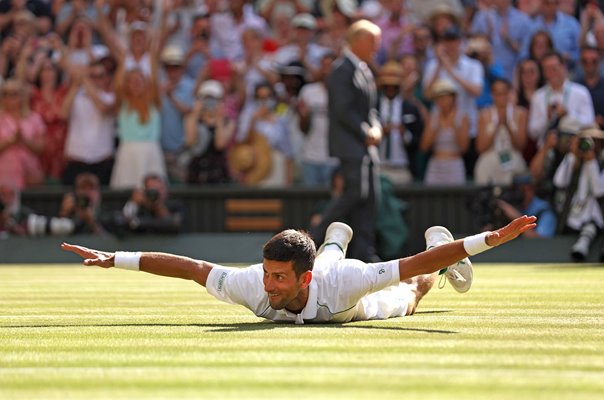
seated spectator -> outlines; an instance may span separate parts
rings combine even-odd
[[[466,171],[462,155],[467,151],[469,144],[469,137],[468,133],[469,121],[467,114],[457,103],[457,88],[448,80],[437,80],[431,87],[431,93],[434,104],[420,142],[420,149],[424,152],[432,152],[427,167],[424,182],[429,185],[445,184],[450,185],[463,184],[466,180]]]
[[[383,128],[383,138],[379,145],[380,159],[380,170],[393,184],[398,185],[409,183],[413,180],[413,173],[416,162],[416,155],[418,146],[423,129],[423,120],[418,109],[413,103],[402,98],[401,93],[401,85],[403,69],[400,64],[394,61],[390,61],[383,66],[378,75],[378,85],[380,92],[378,103],[378,112],[380,121]]]
[[[44,137],[46,133],[46,128],[40,115],[30,110],[29,103],[29,97],[23,83],[14,79],[9,79],[2,85],[0,95],[0,184],[6,184],[20,190],[26,187],[38,185],[43,182],[44,176],[40,161],[40,156],[44,149]]]
[[[598,129],[583,130],[579,135],[571,136],[569,150],[556,171],[553,182],[556,187],[565,193],[564,201],[557,204],[560,217],[560,224],[570,231],[579,233],[578,239],[571,249],[571,256],[576,261],[585,261],[588,256],[590,248],[598,232],[604,228],[604,220],[598,198],[604,194],[604,175],[600,166],[601,162],[602,140],[604,133]],[[604,251],[600,256],[600,260],[604,259]]]
[[[222,86],[218,81],[208,80],[201,85],[192,111],[186,118],[185,125],[186,137],[185,142],[186,150],[181,156],[179,161],[187,171],[186,182],[190,184],[215,184],[228,183],[230,179],[227,162],[227,149],[233,138],[236,129],[235,121],[225,116],[224,103],[224,91]]]
[[[154,175],[148,175],[144,179],[142,188],[133,190],[130,200],[124,206],[118,222],[119,233],[125,231],[133,233],[149,233],[172,234],[178,233],[182,230],[184,219],[184,209],[182,204],[178,201],[170,198],[166,184],[160,176]]]
[[[490,184],[495,185],[511,185],[513,176],[526,170],[526,164],[522,156],[522,151],[526,142],[527,113],[523,108],[513,105],[510,97],[511,87],[510,83],[502,79],[497,79],[491,85],[491,89],[494,100],[494,105],[481,110],[479,117],[479,129],[476,144],[479,155],[474,172],[475,182],[480,185]]]
[[[68,120],[68,127],[65,148],[65,156],[66,164],[63,176],[63,185],[73,185],[78,174],[85,172],[89,172],[97,176],[101,184],[108,186],[114,161],[115,119],[113,115],[115,104],[115,94],[110,90],[111,80],[103,64],[97,61],[92,64],[88,68],[77,70],[77,74],[72,74],[69,89],[61,107],[59,117]]]
[[[111,188],[135,188],[148,174],[155,174],[166,178],[166,168],[160,142],[161,128],[159,111],[161,106],[157,84],[157,55],[154,51],[153,62],[151,62],[151,76],[147,77],[140,68],[126,71],[124,61],[119,65],[116,77],[116,86],[118,118],[118,133],[120,140],[116,155],[115,165],[112,172],[110,184]]]
[[[539,63],[535,59],[529,58],[520,62],[517,66],[515,81],[515,94],[516,104],[524,108],[529,111],[532,98],[537,89],[543,86],[544,81]]]
[[[275,91],[269,83],[261,83],[256,87],[254,101],[246,105],[240,116],[237,137],[237,142],[243,142],[256,133],[266,137],[271,147],[271,156],[272,162],[271,175],[260,183],[265,186],[281,186],[289,184],[293,181],[293,152],[288,123],[288,119],[277,114],[276,108],[277,102]]]

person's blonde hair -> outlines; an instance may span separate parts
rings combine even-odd
[[[363,19],[353,23],[348,29],[346,33],[346,43],[351,44],[360,34],[370,34],[375,37],[381,35],[381,29],[377,25],[372,22],[368,20]]]
[[[19,92],[19,96],[21,103],[21,109],[20,111],[21,117],[26,117],[30,114],[29,97],[29,91],[22,81],[14,78],[10,78],[3,83],[0,87],[0,99],[2,102],[1,110],[5,110],[4,103],[4,92],[7,88],[11,86],[15,88],[15,90]]]

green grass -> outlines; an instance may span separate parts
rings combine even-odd
[[[214,398],[218,399],[265,398],[430,399],[434,398],[473,399],[601,399],[604,395],[604,267],[505,265],[477,265],[473,289],[465,295],[456,294],[450,286],[434,290],[423,300],[416,316],[382,321],[357,322],[340,325],[277,325],[257,318],[243,308],[218,302],[194,283],[120,270],[104,270],[72,266],[0,266],[0,399],[51,399]]]

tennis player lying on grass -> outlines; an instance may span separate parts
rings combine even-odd
[[[352,236],[352,230],[346,224],[335,222],[328,227],[325,241],[317,253],[312,239],[306,233],[294,230],[286,230],[273,236],[263,247],[263,263],[243,268],[233,268],[171,254],[151,252],[105,252],[64,243],[62,249],[76,253],[84,259],[84,265],[93,265],[105,268],[115,267],[192,280],[207,288],[208,292],[220,300],[245,306],[260,317],[276,321],[294,321],[298,324],[314,322],[345,322],[357,320],[382,319],[413,314],[420,300],[432,287],[440,270],[457,291],[466,292],[470,288],[473,276],[471,262],[466,258],[512,240],[524,232],[535,228],[536,216],[521,216],[502,228],[454,241],[452,235],[446,228],[438,226],[429,228],[425,233],[428,250],[412,256],[392,261],[368,264],[354,259],[344,259],[347,246]]]

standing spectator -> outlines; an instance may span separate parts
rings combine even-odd
[[[497,79],[504,79],[505,75],[504,71],[500,64],[494,60],[493,56],[492,47],[487,37],[481,34],[479,34],[469,39],[466,46],[466,53],[469,57],[478,61],[482,64],[484,72],[484,78],[481,95],[476,100],[477,107],[480,109],[484,108],[493,104],[493,100],[491,94],[491,84]]]
[[[413,32],[413,42],[412,40],[413,48],[412,53],[417,59],[421,71],[423,71],[427,64],[428,60],[434,57],[434,50],[432,46],[432,34],[429,27],[425,25],[417,25]]]
[[[422,119],[425,120],[427,115],[427,106],[429,103],[424,97],[421,83],[422,81],[422,70],[418,58],[412,54],[404,55],[400,60],[402,71],[402,76],[401,95],[405,100],[413,103],[419,110],[422,116]]]
[[[583,78],[576,82],[587,87],[590,93],[597,122],[600,128],[604,127],[604,80],[600,71],[600,58],[599,51],[595,48],[589,47],[585,47],[581,49],[580,61],[583,72]]]
[[[337,160],[329,157],[328,138],[328,97],[326,81],[334,60],[334,54],[328,53],[322,58],[321,67],[318,72],[318,81],[303,86],[299,94],[297,106],[297,111],[299,118],[299,127],[304,135],[304,142],[302,152],[302,176],[304,184],[328,187],[333,173],[337,165]]]
[[[256,28],[250,27],[243,31],[242,38],[244,57],[242,61],[236,64],[236,68],[243,78],[245,86],[246,100],[253,99],[254,95],[254,90],[257,85],[262,82],[268,82],[275,84],[278,78],[276,74],[272,69],[272,63],[269,57],[268,58],[263,49],[263,43],[262,32]]]
[[[46,59],[42,64],[35,79],[34,84],[31,101],[32,110],[38,113],[42,118],[46,126],[46,130],[44,150],[40,156],[42,168],[48,182],[61,182],[65,165],[65,159],[64,157],[67,132],[67,120],[61,116],[61,107],[65,98],[67,93],[67,89],[62,83],[62,76],[61,71],[58,66],[49,59]]]
[[[541,2],[543,0],[517,0],[516,5],[520,11],[524,13],[533,19],[539,14],[540,10]]]
[[[567,71],[562,56],[557,53],[550,53],[543,58],[541,63],[546,85],[538,90],[534,95],[531,104],[529,119],[529,134],[531,138],[541,144],[545,137],[546,133],[558,123],[561,117],[566,115],[578,121],[581,126],[588,126],[594,124],[595,118],[591,97],[588,90],[582,85],[567,80]]]
[[[564,62],[572,71],[579,57],[579,52],[581,28],[579,22],[573,17],[566,14],[559,10],[560,0],[542,0],[540,13],[534,20],[533,33],[540,30],[546,30],[550,35],[553,42],[555,51],[561,54]]]
[[[312,40],[317,28],[317,24],[315,18],[309,14],[305,13],[296,15],[292,20],[291,23],[294,28],[294,33],[292,43],[282,47],[274,54],[274,61],[277,69],[294,61],[300,61],[309,72],[310,76],[315,77],[316,71],[319,67],[322,56],[330,50],[313,42]]]
[[[406,7],[405,2],[398,0],[387,0],[381,2],[387,13],[376,23],[382,29],[382,46],[378,55],[379,64],[384,64],[387,60],[400,59],[401,55],[411,53],[413,49],[412,45],[414,25],[410,22],[406,16]]]
[[[217,81],[213,80],[206,80],[200,87],[191,113],[185,119],[186,140],[185,145],[187,149],[180,159],[181,165],[186,168],[187,172],[186,182],[190,184],[215,184],[226,183],[230,181],[227,160],[227,148],[231,143],[236,129],[235,121],[225,115],[224,94],[223,86]]]
[[[228,10],[221,12],[211,13],[211,34],[212,40],[216,42],[217,47],[223,51],[220,57],[225,57],[232,61],[238,61],[242,59],[243,55],[241,36],[243,31],[248,27],[252,26],[258,28],[264,35],[269,30],[266,21],[255,13],[252,5],[246,0],[230,0],[228,3]]]
[[[495,185],[511,185],[514,175],[525,172],[526,166],[522,153],[526,140],[527,113],[525,109],[514,105],[511,101],[511,85],[507,80],[497,79],[491,85],[491,90],[495,104],[482,110],[479,117],[479,129],[476,144],[479,155],[474,173],[476,183],[482,185],[490,184]]]
[[[486,34],[493,47],[494,60],[502,66],[505,78],[510,81],[512,80],[514,71],[520,55],[521,50],[527,47],[527,43],[530,38],[526,33],[532,30],[532,21],[528,16],[513,6],[511,0],[493,0],[492,7],[481,10],[475,15],[472,23],[471,32]]]
[[[381,31],[378,26],[366,20],[360,20],[350,26],[347,36],[348,46],[337,61],[327,81],[328,93],[329,145],[331,155],[340,159],[340,167],[344,180],[344,191],[341,197],[326,210],[320,224],[310,231],[316,243],[321,243],[327,227],[331,222],[347,218],[356,233],[350,251],[351,256],[366,261],[377,261],[375,246],[375,229],[377,178],[376,168],[378,161],[377,146],[381,139],[382,133],[377,116],[377,92],[374,77],[369,67],[380,45]]]
[[[357,11],[357,0],[325,0],[318,2],[323,16],[323,28],[316,42],[325,47],[338,56],[339,56],[345,43],[345,37],[347,29],[353,21]]]
[[[432,152],[427,167],[424,182],[429,185],[453,185],[466,183],[466,170],[463,159],[463,155],[468,149],[470,140],[468,135],[469,119],[465,111],[457,101],[457,89],[453,83],[444,79],[439,79],[431,87],[433,106],[420,142],[420,149],[425,153]]]
[[[20,190],[26,187],[38,185],[43,182],[44,177],[39,158],[44,148],[44,139],[46,128],[40,115],[30,110],[29,97],[23,83],[14,79],[9,79],[1,86],[0,121],[0,184],[5,184]]]
[[[523,107],[528,111],[530,110],[530,106],[533,96],[538,89],[543,86],[544,81],[539,63],[537,60],[530,58],[522,61],[518,64],[515,80],[516,86],[516,91],[515,96],[517,105]]]
[[[117,98],[118,122],[118,133],[120,140],[116,155],[115,165],[112,172],[110,184],[111,188],[132,188],[138,185],[147,174],[156,174],[162,178],[166,176],[164,159],[160,144],[161,129],[160,110],[161,104],[157,84],[157,60],[155,55],[155,61],[151,62],[151,76],[147,77],[141,69],[136,69],[125,71],[124,61],[119,65],[115,82]]]
[[[65,153],[66,166],[63,175],[63,185],[73,185],[78,174],[85,172],[89,172],[97,176],[101,184],[105,185],[109,184],[113,163],[115,130],[113,112],[115,104],[115,95],[110,90],[111,82],[108,74],[102,62],[98,61],[85,70],[80,68],[72,75],[69,89],[61,106],[59,117],[68,120],[68,126]]]
[[[383,66],[379,73],[378,81],[380,92],[378,107],[380,121],[383,128],[383,139],[380,144],[380,170],[393,184],[398,185],[410,183],[415,176],[416,156],[418,146],[423,129],[423,120],[417,107],[410,101],[403,98],[401,94],[401,84],[403,73],[402,67],[398,62],[390,61]]]
[[[247,103],[241,114],[238,127],[237,142],[246,142],[256,135],[261,135],[267,140],[271,147],[272,168],[270,175],[259,183],[265,186],[284,186],[292,183],[294,170],[292,145],[288,119],[276,112],[277,100],[273,86],[265,82],[256,86],[254,100]]]
[[[185,57],[186,61],[185,65],[186,73],[190,78],[195,79],[211,58],[215,55],[211,50],[210,41],[211,37],[210,18],[209,13],[201,12],[194,15],[188,39],[188,44],[183,48],[188,49]]]
[[[540,62],[544,56],[554,51],[554,44],[551,35],[547,31],[543,30],[539,30],[534,33],[529,41],[527,57],[536,60]]]
[[[533,96],[538,89],[543,86],[544,82],[539,62],[530,58],[522,61],[518,64],[515,81],[516,88],[514,94],[515,99],[514,103],[519,106],[524,108],[528,112],[530,112],[530,106]],[[523,156],[526,162],[530,163],[537,150],[537,142],[527,134],[527,139],[525,148],[523,152]]]
[[[161,144],[166,164],[169,179],[173,182],[184,182],[186,173],[177,163],[179,154],[184,148],[185,139],[184,118],[191,111],[193,103],[193,94],[195,82],[185,74],[184,65],[185,60],[184,53],[181,48],[171,44],[163,50],[160,59],[165,70],[166,78],[161,87]]]
[[[477,131],[477,111],[476,98],[483,92],[484,70],[481,63],[466,56],[461,50],[461,33],[457,27],[452,27],[444,31],[435,51],[435,58],[428,62],[423,80],[424,93],[426,97],[431,97],[431,90],[436,81],[440,79],[446,79],[455,85],[456,91],[456,106],[467,114],[469,121],[469,130],[470,144],[467,153],[465,149],[465,168],[467,173],[472,176],[477,155],[474,149],[474,143]]]

